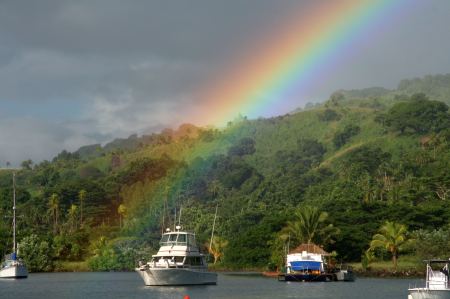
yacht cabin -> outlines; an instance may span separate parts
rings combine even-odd
[[[160,243],[160,248],[157,254],[153,255],[150,264],[151,267],[156,268],[199,268],[207,266],[205,256],[199,252],[199,249],[196,242],[194,233],[180,231],[170,232],[170,231],[163,234]]]

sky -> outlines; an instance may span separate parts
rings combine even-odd
[[[159,131],[166,127],[174,128],[186,122],[204,126],[201,115],[210,113],[202,110],[204,103],[197,96],[219,80],[228,80],[223,71],[231,67],[236,69],[245,68],[245,59],[259,49],[253,44],[261,40],[276,42],[277,29],[297,12],[304,14],[316,3],[327,3],[321,0],[226,0],[155,1],[87,0],[74,1],[58,0],[24,1],[20,0],[0,0],[0,167],[4,167],[7,161],[16,166],[28,158],[36,162],[51,158],[63,150],[73,151],[83,145],[102,143],[134,134],[146,134]],[[377,30],[367,31],[364,37],[351,43],[352,55],[328,70],[320,84],[311,84],[307,90],[298,91],[281,110],[274,109],[261,116],[267,117],[288,112],[309,102],[325,101],[336,89],[353,89],[377,86],[394,89],[400,80],[434,74],[450,73],[450,0],[405,0],[402,8]],[[259,47],[271,47],[270,42]]]

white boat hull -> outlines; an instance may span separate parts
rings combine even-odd
[[[136,268],[136,270],[142,278],[147,286],[165,286],[188,285],[213,285],[217,284],[217,273],[211,272],[206,271],[201,269],[179,268],[145,268],[147,269]]]
[[[409,292],[408,299],[450,299],[450,289],[438,290],[433,289],[433,290],[422,288],[417,288],[413,289],[409,289]]]
[[[10,266],[0,269],[0,278],[26,278],[28,277],[28,273],[27,268],[23,265],[12,265],[14,266]]]

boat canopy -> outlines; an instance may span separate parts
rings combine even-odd
[[[321,262],[315,261],[292,261],[290,262],[291,266],[291,269],[295,271],[315,270],[321,270]]]
[[[160,242],[160,246],[169,246],[173,245],[184,246],[196,246],[195,237],[196,236],[192,233],[182,232],[171,232],[163,234],[162,238]]]

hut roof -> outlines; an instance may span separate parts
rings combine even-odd
[[[290,254],[297,253],[301,253],[304,251],[308,252],[309,253],[324,255],[331,255],[323,249],[317,245],[312,243],[308,243],[310,244],[302,244],[297,247],[289,252]]]

